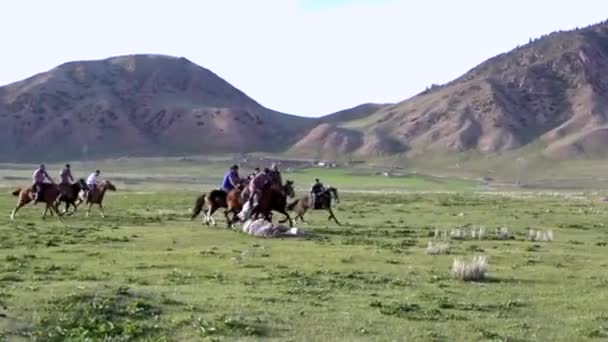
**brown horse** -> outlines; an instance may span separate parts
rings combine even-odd
[[[76,205],[77,207],[80,203],[85,202],[88,206],[87,211],[85,216],[88,217],[93,204],[97,204],[99,206],[100,212],[101,217],[104,218],[105,216],[102,203],[105,196],[106,191],[117,191],[116,187],[108,180],[105,180],[98,186],[87,194],[85,191],[81,191],[79,195],[79,201]]]
[[[57,184],[43,183],[40,195],[39,202],[44,202],[46,206],[42,218],[44,220],[49,209],[52,215],[54,212],[58,217],[61,215],[57,206],[57,202],[62,192]],[[13,221],[18,210],[33,200],[34,194],[33,186],[25,188],[18,187],[11,195],[18,197],[17,205],[10,215],[11,220]]]
[[[340,202],[337,189],[333,187],[330,187],[325,190],[317,195],[315,201],[314,208],[310,208],[309,195],[302,197],[287,205],[287,211],[293,211],[297,214],[294,220],[298,221],[298,217],[302,222],[305,222],[303,215],[310,209],[313,210],[327,210],[330,214],[327,220],[334,220],[337,225],[341,225],[335,216],[331,208],[332,194],[338,204]]]
[[[295,194],[293,187],[293,181],[287,180],[285,184],[282,187],[282,191],[278,191],[271,186],[267,186],[261,194],[258,205],[251,211],[251,218],[256,219],[260,213],[266,220],[271,221],[272,219],[272,211],[276,211],[286,216],[286,218],[280,222],[290,221],[289,222],[291,228],[293,226],[293,222],[286,209],[287,205],[287,197],[293,198]]]
[[[242,208],[241,197],[242,190],[245,185],[243,181],[238,187],[227,193],[220,189],[211,190],[208,194],[204,194],[196,198],[194,209],[192,211],[191,220],[197,217],[203,209],[203,207],[207,207],[207,212],[204,213],[204,221],[208,226],[211,221],[215,227],[216,223],[212,216],[219,208],[225,208],[224,214],[226,219],[228,228],[238,221],[237,215]],[[234,214],[232,218],[227,215],[230,213]]]

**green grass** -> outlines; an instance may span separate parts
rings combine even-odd
[[[326,214],[318,212],[308,216],[311,225],[301,227],[317,235],[310,239],[257,239],[222,228],[211,228],[186,220],[196,192],[137,193],[121,191],[109,194],[106,205],[107,219],[101,220],[95,211],[89,219],[80,214],[61,223],[54,219],[40,221],[41,207],[25,209],[14,223],[2,218],[0,227],[0,339],[55,341],[92,339],[171,341],[198,340],[352,341],[389,340],[483,341],[576,341],[608,337],[606,256],[608,237],[605,225],[608,207],[604,202],[549,196],[509,197],[497,194],[458,193],[452,194],[344,194],[336,214],[346,225],[339,227],[328,223]],[[475,255],[488,255],[490,267],[487,281],[479,283],[462,282],[451,278],[450,269],[454,257],[471,257]],[[434,240],[434,230],[447,231],[458,227],[466,230],[480,226],[487,228],[484,240],[450,240],[450,255],[427,255],[427,243]],[[554,230],[555,242],[528,242],[528,229]],[[515,238],[507,240],[493,239],[494,229],[506,226]],[[0,211],[9,214],[15,198],[0,197]],[[327,170],[323,178],[339,183],[338,176]],[[346,181],[356,187],[355,176]]]

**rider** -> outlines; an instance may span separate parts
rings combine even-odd
[[[283,183],[282,182],[282,177],[280,172],[276,163],[273,163],[270,170],[270,176],[272,184],[277,186],[280,188],[276,190],[282,190],[281,188]]]
[[[86,183],[88,188],[88,192],[87,195],[89,194],[96,189],[99,181],[98,182],[98,178],[100,175],[100,170],[96,170],[96,171],[90,174],[87,179]]]
[[[324,191],[325,191],[325,188],[318,178],[316,178],[314,183],[311,188],[310,195],[309,207],[313,209],[315,208],[315,201],[317,196]]]
[[[47,179],[53,184],[55,184],[51,177],[47,174],[44,164],[41,164],[38,169],[37,168],[33,174],[33,180],[34,200],[34,204],[37,203],[42,191],[44,180]]]
[[[71,168],[70,164],[66,164],[64,168],[61,170],[60,177],[61,181],[60,185],[71,185],[71,184],[74,180],[71,172]]]
[[[253,208],[254,200],[257,195],[258,201],[262,191],[269,182],[271,181],[270,176],[270,170],[266,167],[263,172],[259,172],[253,179],[249,184],[249,197],[248,201],[250,206]]]
[[[240,179],[240,177],[238,173],[238,169],[239,169],[238,165],[233,165],[224,176],[221,188],[224,192],[228,193],[232,190],[239,187]]]
[[[256,175],[260,173],[260,169],[261,168],[257,167],[253,170],[255,171],[249,175],[248,178],[250,181],[253,180],[253,179]]]

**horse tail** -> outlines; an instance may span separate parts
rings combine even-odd
[[[201,195],[196,199],[194,207],[192,211],[191,220],[194,220],[201,212],[205,203],[206,199],[206,195],[202,194],[204,195]]]
[[[289,211],[293,211],[297,204],[299,203],[300,199],[297,199],[295,200],[291,203],[290,203],[286,206],[286,210]]]
[[[19,196],[20,192],[21,194],[22,188],[20,187],[18,188],[12,192],[11,193],[12,195],[16,197]]]

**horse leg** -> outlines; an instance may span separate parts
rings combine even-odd
[[[286,216],[286,220],[281,221],[284,222],[287,220],[289,221],[290,228],[293,227],[293,222],[290,216],[287,212],[287,211],[283,209],[283,210],[277,212]]]
[[[47,212],[48,212],[49,208],[48,203],[45,207],[44,214],[43,212],[42,220],[45,220]]]
[[[218,208],[215,207],[215,205],[211,205],[207,211],[205,220],[208,226],[209,226],[210,222],[212,222],[213,226],[216,226],[216,223],[213,217],[213,215]]]
[[[92,207],[92,203],[89,203],[89,205],[86,212],[85,217],[89,217],[90,212]]]
[[[234,210],[233,208],[232,212],[233,214],[230,225],[232,227],[235,223],[239,222],[239,218],[238,215],[240,211],[241,210]]]
[[[12,212],[10,216],[10,219],[13,220],[15,219],[16,214],[19,210],[21,208],[26,204],[29,202],[22,202],[21,200]]]
[[[60,221],[62,220],[62,215],[63,215],[60,211],[59,206],[56,202],[54,203],[46,204],[49,206],[51,215],[55,214]]]
[[[99,205],[100,213],[101,218],[105,218],[105,214],[104,212],[102,203],[97,204]]]
[[[337,225],[341,225],[341,224],[337,219],[334,214],[331,208],[328,208],[328,212],[330,213],[330,217],[329,215],[328,220],[329,220],[333,219],[334,221]]]
[[[68,212],[70,205],[74,207],[73,211],[70,213],[68,213],[68,216],[71,216],[75,214],[77,208],[74,203],[75,202],[67,203],[66,201],[66,211],[64,212]]]
[[[224,212],[224,215],[226,219],[227,225],[228,228],[232,228],[232,221],[229,217],[229,214],[230,212],[227,208]]]

